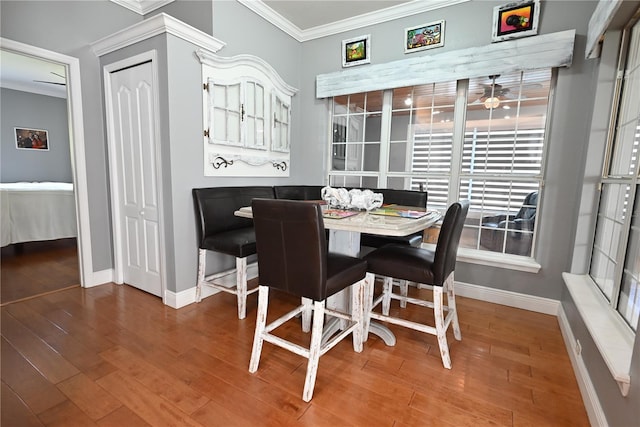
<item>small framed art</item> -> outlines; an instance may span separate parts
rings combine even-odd
[[[366,35],[344,40],[342,42],[342,66],[347,67],[370,63],[370,54],[371,44],[370,35]]]
[[[444,40],[445,20],[440,20],[429,23],[420,25],[415,27],[405,28],[404,33],[404,37],[405,53],[414,52],[444,46]]]
[[[537,34],[540,9],[540,0],[528,0],[526,1],[520,1],[499,6],[494,7],[493,24],[492,41],[497,42],[517,38],[529,36]]]
[[[49,150],[48,131],[36,129],[18,128],[14,128],[17,149]]]

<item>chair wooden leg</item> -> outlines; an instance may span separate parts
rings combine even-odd
[[[259,286],[258,295],[258,305],[256,321],[256,326],[254,335],[254,339],[251,358],[250,361],[249,372],[254,373],[257,371],[259,364],[263,342],[263,336],[266,326],[269,291],[268,286]]]
[[[382,313],[388,316],[389,314],[391,297],[392,287],[392,281],[393,279],[389,277],[384,277],[383,288],[382,312]]]
[[[238,318],[243,320],[246,316],[247,285],[247,258],[236,258],[236,289],[237,293],[238,313]]]
[[[400,280],[399,283],[400,288],[400,292],[402,296],[407,297],[408,295],[408,288],[409,282],[406,280]],[[402,308],[406,308],[407,304],[407,300],[400,300],[400,307]]]
[[[433,294],[434,312],[436,333],[443,364],[446,369],[451,369],[451,363],[447,341],[443,306],[443,289],[439,286],[433,286]]]
[[[370,315],[372,307],[374,292],[375,275],[371,273],[367,273],[365,278],[363,304],[362,303],[363,319],[363,327],[362,338],[363,342],[367,341],[368,337],[370,322]]]
[[[364,301],[366,297],[367,289],[367,283],[368,276],[351,286],[351,313],[352,321],[357,325],[352,334],[353,344],[354,351],[360,353],[363,348],[363,333],[364,325],[363,318],[364,312],[363,314]]]
[[[308,333],[311,329],[312,312],[312,308],[313,300],[312,299],[301,297],[301,303],[303,307],[301,314],[302,324],[302,332]]]
[[[313,394],[317,372],[321,349],[322,334],[323,330],[325,305],[325,301],[315,301],[314,304],[313,317],[313,321],[306,377],[303,394],[303,400],[308,403],[311,399]]]
[[[458,316],[455,298],[454,283],[454,274],[453,271],[445,281],[444,286],[447,293],[447,304],[449,308],[453,313],[452,321],[452,325],[455,339],[459,341],[461,340],[461,332],[458,319]]]
[[[199,249],[198,264],[197,282],[196,289],[196,294],[195,298],[196,302],[200,302],[202,297],[202,290],[205,276],[206,262],[206,249]]]

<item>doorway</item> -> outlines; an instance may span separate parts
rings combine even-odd
[[[84,287],[91,286],[98,284],[93,274],[91,247],[91,237],[89,219],[89,211],[85,153],[81,87],[79,59],[4,38],[0,38],[0,49],[12,53],[55,63],[64,67],[64,73],[66,80],[69,140],[73,183],[76,213],[77,235],[77,254],[80,285]]]

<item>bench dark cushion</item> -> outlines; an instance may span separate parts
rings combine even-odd
[[[282,186],[274,186],[274,194],[277,199],[302,200],[321,200],[321,191],[324,186],[310,185],[284,185]]]
[[[250,206],[253,198],[274,198],[274,191],[272,186],[244,186],[242,187],[221,187],[197,188],[192,190],[195,207],[199,247],[205,249],[221,252],[238,257],[245,257],[256,253],[255,236],[252,219],[235,216],[234,212],[242,207]]]

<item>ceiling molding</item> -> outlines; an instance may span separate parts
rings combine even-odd
[[[92,43],[91,47],[93,51],[97,56],[101,56],[150,38],[163,33],[168,33],[212,52],[216,52],[224,47],[225,43],[165,13],[161,13]]]
[[[236,0],[240,3],[268,21],[298,41],[303,42],[340,33],[382,23],[389,21],[470,1],[471,0],[424,0],[414,1],[371,12],[334,22],[329,24],[318,26],[303,30],[292,23],[261,1],[253,0]]]
[[[135,12],[143,16],[176,0],[109,0],[112,2]]]
[[[447,81],[544,68],[571,66],[575,40],[575,29],[566,31],[519,39],[425,56],[399,60],[380,64],[367,65],[326,74],[321,74],[316,77],[316,98],[322,98],[357,93]]]

